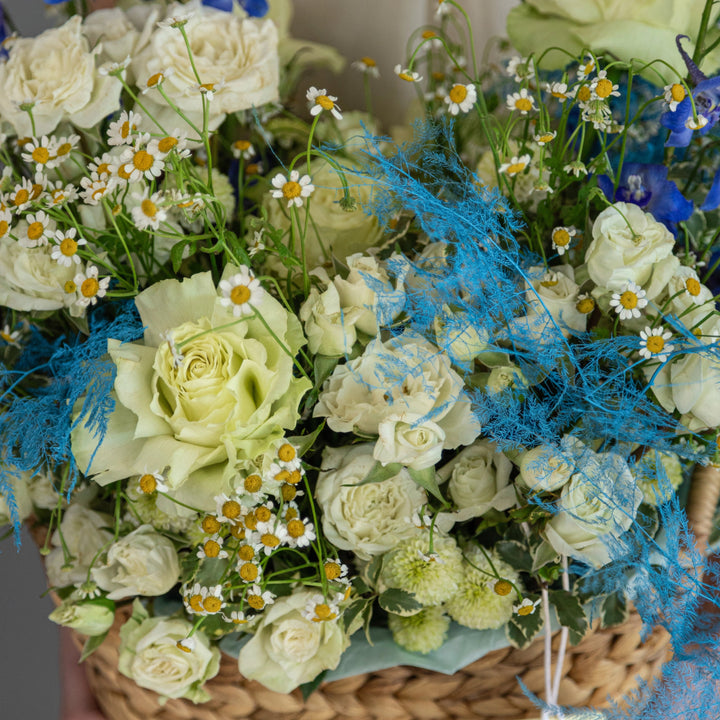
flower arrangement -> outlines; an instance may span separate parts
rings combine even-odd
[[[692,637],[714,658],[713,640],[688,624],[707,594],[702,572],[713,573],[693,544],[683,508],[692,467],[717,463],[720,419],[720,316],[716,306],[720,172],[715,135],[718,101],[712,3],[683,5],[693,46],[663,29],[645,57],[620,48],[629,19],[576,15],[562,3],[527,3],[510,14],[509,35],[526,56],[503,46],[485,69],[479,66],[466,13],[455,0],[439,0],[435,25],[416,32],[395,74],[418,89],[417,122],[407,143],[376,136],[373,116],[342,111],[343,98],[322,87],[297,88],[300,66],[282,2],[220,5],[193,0],[185,5],[153,2],[72,17],[36,38],[7,38],[0,68],[3,173],[0,212],[2,512],[15,527],[30,516],[48,529],[43,551],[50,584],[62,601],[50,618],[87,636],[84,657],[101,645],[121,604],[132,604],[132,614],[120,630],[119,672],[162,697],[205,702],[223,650],[237,655],[240,675],[281,693],[368,668],[367,653],[353,661],[358,646],[375,643],[375,667],[412,662],[449,672],[482,656],[493,631],[520,649],[561,626],[559,658],[598,620],[605,626],[623,622],[632,602],[648,625],[661,624],[671,632],[676,650]],[[532,45],[549,22],[573,36],[564,49]],[[663,690],[644,688],[626,712],[664,701]],[[552,678],[550,645],[546,647],[548,707],[557,707],[559,674]],[[370,57],[354,63],[369,88],[379,69]],[[697,672],[717,674],[717,666],[695,653]]]

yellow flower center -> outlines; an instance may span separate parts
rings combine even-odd
[[[576,307],[579,313],[585,314],[589,314],[594,310],[595,306],[595,302],[593,298],[589,297],[581,299],[577,302]]]
[[[422,34],[422,38],[428,40],[426,39],[431,39],[437,37],[437,35],[434,31],[430,30],[424,30]]]
[[[254,558],[255,552],[251,545],[242,545],[238,550],[238,557],[242,560],[247,562]]]
[[[235,538],[239,540],[245,539],[246,533],[245,528],[241,525],[234,525],[231,529],[231,535]]]
[[[152,167],[154,160],[153,156],[145,150],[141,150],[136,152],[133,158],[133,163],[134,167],[144,173]]]
[[[552,238],[555,245],[559,247],[564,247],[568,245],[570,241],[570,236],[566,229],[558,229],[553,232]]]
[[[361,61],[365,66],[370,67],[376,67],[377,63],[376,62],[373,58],[366,56],[365,56],[361,58]]]
[[[213,534],[219,531],[221,527],[221,524],[214,516],[208,515],[203,518],[201,525],[204,532],[211,534]]]
[[[287,524],[287,530],[289,535],[293,538],[298,538],[302,537],[305,533],[305,526],[302,521],[297,519],[292,519]]]
[[[290,200],[300,196],[302,189],[299,183],[294,181],[288,181],[283,185],[282,190],[283,195],[286,199]]]
[[[554,135],[551,133],[542,133],[538,138],[538,142],[544,143],[548,143],[552,141],[554,139]]]
[[[147,81],[147,87],[149,88],[154,87],[163,79],[163,75],[160,71],[150,76]]]
[[[334,107],[334,103],[328,96],[324,95],[320,95],[315,98],[315,103],[321,107],[325,110],[332,110]]]
[[[627,290],[621,294],[620,299],[620,304],[626,309],[632,309],[636,307],[638,303],[638,297],[633,291]]]
[[[591,96],[591,92],[588,86],[585,85],[579,88],[576,95],[577,99],[582,102],[587,102]]]
[[[254,175],[259,174],[260,170],[260,165],[257,163],[250,163],[245,167],[246,174],[250,175]]]
[[[96,171],[99,177],[100,176],[104,174],[110,174],[110,171],[108,163],[101,163],[101,164],[97,166],[97,170]]]
[[[408,82],[414,82],[414,80],[413,76],[406,72],[401,72],[397,74],[399,78]]]
[[[559,90],[552,90],[551,92],[551,96],[560,99],[566,99],[567,97],[567,93]]]
[[[61,144],[56,151],[56,157],[61,157],[69,154],[72,149],[72,144],[67,142]]]
[[[685,283],[687,292],[693,296],[698,296],[701,291],[701,285],[697,279],[693,278],[688,278]]]
[[[249,594],[246,599],[251,608],[255,610],[261,610],[265,606],[265,602],[260,595]]]
[[[326,577],[330,580],[334,580],[340,577],[342,573],[342,570],[339,564],[335,562],[329,561],[324,564],[324,569]]]
[[[312,619],[316,622],[328,621],[333,619],[337,616],[327,604],[322,603],[316,605],[314,609],[316,615]]]
[[[549,279],[541,282],[540,285],[544,287],[553,287],[557,285],[559,281],[556,279]]]
[[[213,92],[215,87],[215,83],[204,83],[200,85],[200,90],[206,92]]]
[[[286,480],[287,483],[294,485],[299,483],[302,477],[302,473],[298,468],[289,473],[289,477]]]
[[[99,283],[97,279],[90,277],[92,278],[87,278],[81,283],[80,291],[83,296],[87,298],[95,297],[99,290]]]
[[[44,147],[39,147],[34,149],[32,153],[32,157],[33,161],[39,164],[43,164],[47,163],[50,157],[48,149]]]
[[[192,653],[192,649],[188,646],[184,645],[182,641],[179,641],[176,643],[176,647],[183,652],[188,653],[188,654]]]
[[[215,558],[219,555],[221,547],[219,543],[213,540],[209,540],[204,543],[203,549],[206,556],[210,558]]]
[[[244,581],[249,582],[253,582],[257,579],[258,575],[258,569],[256,565],[250,562],[245,562],[240,566],[239,571],[240,576]]]
[[[254,512],[250,512],[245,516],[244,521],[246,528],[250,530],[255,530],[258,523],[258,519]]]
[[[202,595],[198,594],[193,594],[188,600],[188,604],[190,608],[197,612],[203,612],[202,599]]]
[[[648,338],[646,342],[646,347],[651,353],[656,354],[660,353],[663,349],[665,345],[665,342],[662,336],[657,335],[653,335]]]
[[[438,82],[442,82],[445,78],[445,73],[437,71],[432,72],[432,78]]]
[[[7,343],[12,343],[15,341],[14,340],[9,333],[8,333],[3,330],[4,331],[0,331],[0,338]]]
[[[449,93],[450,100],[454,103],[458,104],[463,102],[466,98],[468,93],[467,89],[464,85],[458,84],[452,87]]]
[[[676,83],[671,86],[670,91],[671,96],[674,102],[680,102],[686,97],[686,92],[684,86],[680,84]]]
[[[260,539],[262,544],[267,547],[272,548],[276,547],[280,544],[280,540],[275,534],[271,533],[264,533]]]
[[[299,516],[298,515],[297,511],[293,508],[287,508],[284,518],[286,523],[293,519]]]
[[[222,600],[215,596],[208,596],[203,602],[203,607],[207,612],[212,613],[217,613],[221,609],[222,605]]]
[[[297,493],[296,489],[293,485],[287,484],[283,484],[281,487],[281,495],[284,501],[288,502],[292,500],[296,497]]]
[[[134,125],[131,125],[129,121],[126,120],[122,125],[120,129],[120,134],[123,139],[125,139],[129,136],[132,131],[136,129]]]
[[[31,223],[28,227],[27,234],[28,238],[34,241],[39,239],[43,235],[44,229],[44,225],[40,222],[35,222]]]
[[[16,193],[12,200],[13,205],[19,206],[28,202],[29,198],[29,193],[27,189],[21,187]]]
[[[606,78],[601,78],[597,83],[595,87],[595,92],[598,97],[603,98],[607,98],[612,93],[613,89],[613,85],[611,81]]]
[[[289,478],[290,476],[290,472],[283,469],[275,475],[275,480],[279,482],[290,482]]]
[[[65,292],[68,294],[72,294],[72,293],[76,292],[77,288],[76,284],[71,280],[70,280],[65,283],[63,287]]]
[[[155,218],[157,211],[157,206],[152,201],[148,199],[144,199],[141,203],[141,209],[144,215],[150,218]]]
[[[63,191],[57,190],[52,193],[53,204],[60,204],[65,201],[66,197]]]
[[[34,200],[38,198],[42,193],[44,188],[41,184],[36,183],[32,185],[32,190],[31,199]]]
[[[241,512],[241,507],[239,503],[233,500],[230,500],[225,502],[222,506],[222,514],[226,517],[232,520],[238,518]]]
[[[67,257],[73,256],[77,251],[78,247],[78,243],[74,239],[69,237],[65,237],[61,242],[59,246],[62,254]]]
[[[534,613],[535,608],[534,604],[528,604],[530,605],[525,605],[519,608],[517,612],[519,616],[526,616]]]
[[[120,178],[127,180],[129,180],[132,171],[126,170],[127,166],[123,165],[118,168],[118,172],[117,173]]]
[[[511,175],[517,174],[524,170],[526,166],[526,162],[515,162],[517,163],[512,163],[508,166],[507,171],[508,174]]]
[[[296,456],[296,450],[292,445],[288,443],[284,443],[278,450],[278,456],[282,462],[289,462],[293,460]]]
[[[9,229],[9,225],[7,221],[1,219],[0,224],[0,237],[4,237],[7,233]]]
[[[156,491],[157,486],[157,482],[155,477],[151,474],[143,474],[139,480],[139,486],[142,492],[146,494],[150,494]]]
[[[262,479],[259,475],[255,474],[251,474],[245,479],[244,483],[244,487],[247,492],[252,493],[256,493],[261,489],[262,485]]]
[[[238,140],[233,143],[233,147],[237,150],[241,152],[246,151],[251,147],[251,143],[246,140]]]
[[[503,579],[496,582],[493,587],[495,594],[502,596],[508,596],[512,591],[512,584],[506,580]]]
[[[237,305],[245,304],[249,300],[251,296],[251,292],[247,286],[243,285],[238,285],[233,287],[230,293],[230,298],[231,302]]]
[[[531,110],[533,106],[532,101],[528,98],[520,97],[515,102],[515,108],[523,112],[527,112]]]
[[[177,137],[170,136],[166,136],[160,140],[158,144],[158,148],[160,152],[167,153],[171,151],[178,143]]]

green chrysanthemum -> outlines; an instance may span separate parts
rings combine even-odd
[[[439,605],[451,598],[457,591],[462,578],[463,570],[462,554],[453,538],[434,536],[432,552],[430,551],[428,535],[422,534],[401,542],[385,556],[382,573],[382,580],[387,586],[399,588],[415,595],[415,599],[424,606]]]
[[[408,651],[426,654],[441,647],[445,639],[450,624],[450,620],[440,606],[427,608],[412,616],[389,615],[388,620],[389,627],[396,643]]]
[[[489,583],[493,578],[494,574],[490,563],[483,552],[476,546],[466,552],[467,561],[463,563],[463,577],[457,592],[445,605],[446,610],[452,618],[460,624],[475,629],[493,629],[501,627],[511,618],[513,611],[513,603],[517,599],[514,592],[502,595],[494,591]],[[492,564],[501,578],[519,587],[519,579],[517,573],[509,566],[490,553]]]

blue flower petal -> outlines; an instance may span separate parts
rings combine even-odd
[[[720,204],[720,168],[714,176],[713,182],[704,202],[700,208],[702,211],[715,210]]]
[[[269,7],[267,0],[238,0],[243,9],[252,17],[262,17],[267,14]]]

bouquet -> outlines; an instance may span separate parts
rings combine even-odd
[[[120,631],[119,672],[165,699],[209,700],[206,684],[218,671],[221,651],[237,656],[239,675],[277,692],[312,691],[321,681],[404,663],[452,673],[500,644],[523,648],[545,634],[546,712],[555,711],[566,644],[580,642],[594,623],[620,624],[634,605],[647,625],[669,630],[677,657],[665,667],[663,686],[641,688],[613,718],[661,707],[692,676],[704,711],[714,718],[717,641],[697,612],[717,577],[694,542],[684,508],[694,466],[704,471],[706,515],[715,512],[720,414],[720,315],[716,307],[720,170],[715,129],[720,113],[714,3],[687,3],[686,37],[669,29],[651,37],[652,15],[606,7],[594,22],[564,4],[526,3],[509,14],[510,38],[479,60],[466,10],[453,0],[439,0],[433,24],[414,32],[396,78],[418,89],[408,125],[384,137],[370,112],[344,111],[340,92],[302,84],[302,71],[315,61],[338,68],[343,62],[333,50],[288,38],[288,2],[190,3],[147,2],[78,15],[35,38],[7,37],[0,72],[3,170],[0,221],[2,512],[15,529],[27,518],[47,529],[43,549],[49,582],[61,602],[50,619],[87,637],[84,658],[101,646],[121,605],[132,606]],[[368,56],[353,63],[370,97],[378,65]],[[560,647],[555,658],[548,638],[560,627]],[[630,23],[643,42],[622,42]]]

